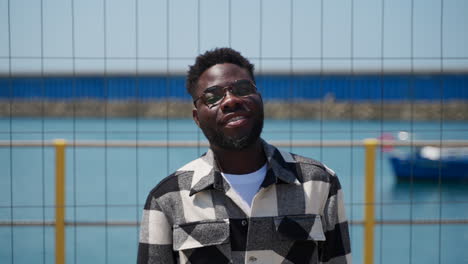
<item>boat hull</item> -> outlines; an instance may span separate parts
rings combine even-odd
[[[444,181],[447,180],[468,180],[468,159],[460,159],[434,160],[418,157],[408,158],[410,157],[401,157],[391,156],[390,160],[394,173],[399,180],[439,180],[439,178]]]

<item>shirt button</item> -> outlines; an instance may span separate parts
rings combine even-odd
[[[242,226],[246,226],[247,225],[247,221],[246,220],[242,220],[241,223]]]
[[[249,262],[253,262],[257,261],[257,258],[253,256],[250,256],[249,258]]]

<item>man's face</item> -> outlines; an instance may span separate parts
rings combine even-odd
[[[263,126],[263,103],[260,94],[253,94],[246,96],[237,96],[226,90],[225,96],[220,103],[210,107],[204,104],[202,100],[198,100],[193,111],[193,117],[195,121],[207,138],[210,144],[224,149],[235,150],[241,150],[251,145],[257,141],[261,133]],[[244,69],[234,64],[226,63],[215,65],[206,70],[200,77],[198,81],[198,85],[195,91],[194,98],[200,97],[207,88],[215,86],[220,86],[224,87],[232,83],[237,80],[251,80],[249,73]]]

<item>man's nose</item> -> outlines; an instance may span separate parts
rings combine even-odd
[[[225,112],[231,112],[236,110],[241,106],[243,102],[241,98],[233,94],[230,90],[231,89],[226,89],[224,98],[223,98],[220,106],[224,113]]]

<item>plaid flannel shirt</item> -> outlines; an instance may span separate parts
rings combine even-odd
[[[343,203],[343,196],[339,181],[334,172],[319,162],[308,158],[282,151],[268,144],[263,142],[268,164],[265,178],[252,202],[251,209],[222,176],[217,167],[211,150],[199,158],[189,163],[162,181],[150,192],[145,205],[142,218],[138,254],[138,263],[271,263],[351,263],[350,244],[347,221]]]

